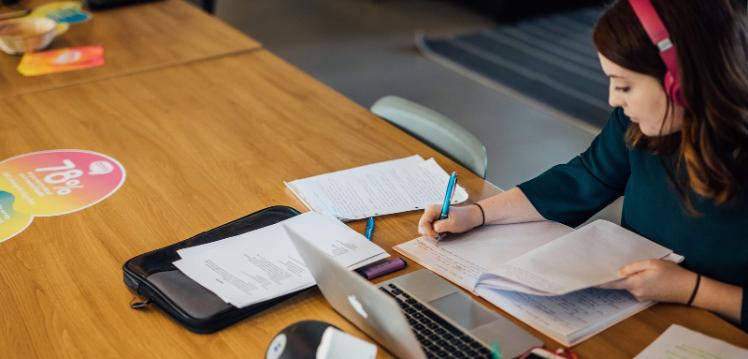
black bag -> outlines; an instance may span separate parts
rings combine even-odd
[[[283,301],[301,292],[302,290],[243,308],[237,308],[229,304],[182,273],[172,263],[180,258],[176,251],[184,248],[216,241],[271,225],[300,214],[297,210],[286,206],[273,206],[251,214],[169,246],[139,255],[127,261],[123,267],[125,284],[133,291],[144,298],[144,302],[132,304],[132,308],[139,309],[150,303],[154,303],[167,314],[191,331],[199,333],[210,333],[216,331]]]

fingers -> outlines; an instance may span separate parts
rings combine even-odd
[[[449,233],[460,233],[475,227],[472,223],[470,210],[475,207],[462,207],[458,206],[452,207],[447,218],[443,220],[439,220],[441,213],[441,206],[437,204],[433,204],[426,207],[419,221],[418,230],[421,235],[433,238],[436,238],[438,234]]]
[[[635,297],[638,301],[642,301],[641,295],[641,291],[636,276],[632,277],[628,277],[617,280],[600,285],[598,288],[608,289],[612,289],[625,290]]]
[[[421,235],[433,238],[437,237],[437,232],[433,225],[434,221],[438,220],[441,210],[439,204],[433,204],[427,206],[424,210],[424,212],[419,220],[418,230]]]
[[[643,280],[641,272],[633,275],[600,285],[598,288],[609,289],[613,289],[626,290],[639,301],[645,300],[649,299],[645,292],[647,292],[643,286]]]
[[[452,227],[453,227],[454,217],[452,216],[447,216],[449,217],[443,220],[438,220],[433,222],[433,229],[438,233],[448,233],[453,232]]]
[[[655,269],[658,266],[659,262],[658,260],[644,260],[629,264],[619,269],[618,273],[620,277],[628,277],[637,273],[647,270]]]

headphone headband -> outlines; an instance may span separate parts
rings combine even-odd
[[[680,93],[679,68],[675,48],[670,38],[669,32],[659,16],[650,0],[627,0],[639,20],[652,43],[658,47],[660,56],[667,69],[664,86],[667,94],[673,101],[682,106],[685,106],[685,102]]]

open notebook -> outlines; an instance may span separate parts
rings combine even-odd
[[[624,265],[639,260],[657,258],[680,262],[683,258],[669,250],[610,222],[600,220],[576,230],[554,222],[538,222],[521,224],[488,226],[438,242],[423,237],[395,246],[395,250],[490,302],[566,346],[574,345],[653,304],[653,302],[639,302],[626,291],[599,289],[594,287],[617,279],[616,270]]]

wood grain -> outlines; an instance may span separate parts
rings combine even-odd
[[[71,25],[68,31],[54,40],[50,49],[96,45],[103,45],[106,64],[101,67],[69,72],[31,77],[23,77],[15,70],[22,57],[8,55],[0,52],[0,98],[42,90],[67,86],[99,79],[130,74],[192,61],[261,48],[258,42],[245,36],[235,29],[182,0],[165,0],[93,12],[93,18],[85,23]],[[50,0],[22,2],[26,7],[33,8]]]
[[[303,210],[302,204],[282,185],[285,181],[413,154],[435,158],[448,171],[457,170],[473,201],[498,192],[495,187],[264,50],[197,62],[3,100],[0,105],[10,116],[0,117],[0,159],[35,150],[62,148],[92,149],[112,156],[122,163],[129,174],[123,187],[111,197],[88,209],[61,217],[37,218],[26,231],[0,245],[0,314],[0,351],[19,358],[48,357],[247,357],[260,358],[273,335],[296,320],[324,319],[358,336],[364,335],[334,312],[315,289],[213,335],[193,335],[156,310],[137,312],[127,306],[133,296],[122,282],[121,266],[130,257],[174,242],[270,205],[287,204]],[[680,306],[657,305],[574,348],[584,358],[630,358],[640,351],[672,323],[678,323],[739,345],[748,346],[748,335],[707,312]],[[416,237],[417,212],[382,217],[378,224],[375,241],[390,251],[392,246]],[[351,223],[352,228],[363,231],[364,222]],[[541,335],[550,347],[559,346]],[[410,262],[407,272],[420,267]],[[382,350],[379,357],[390,357]]]

